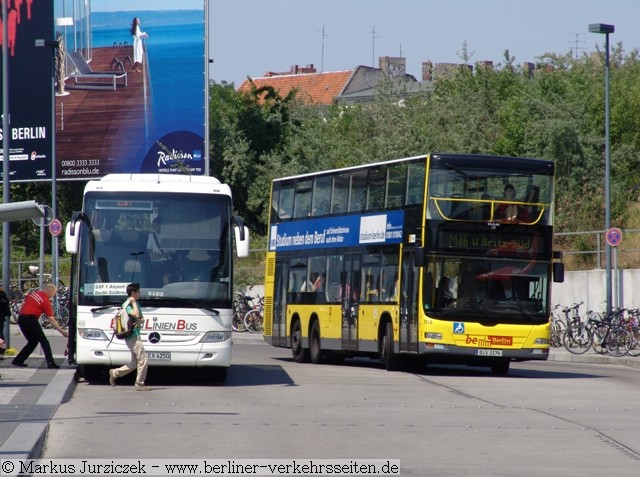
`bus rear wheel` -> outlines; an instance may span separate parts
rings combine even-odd
[[[400,356],[395,353],[394,346],[394,336],[392,323],[389,320],[386,325],[381,345],[381,360],[385,363],[385,368],[389,371],[396,371],[400,369],[401,365]]]
[[[303,363],[309,361],[309,349],[303,347],[303,341],[302,336],[301,325],[298,319],[293,325],[291,335],[291,345],[293,360],[298,363]]]

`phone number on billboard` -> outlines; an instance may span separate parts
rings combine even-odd
[[[61,167],[79,167],[96,166],[100,166],[100,159],[89,159],[87,160],[81,159],[77,160],[65,160],[61,161]]]

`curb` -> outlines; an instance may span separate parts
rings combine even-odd
[[[619,357],[615,357],[588,352],[584,354],[572,354],[566,351],[556,350],[552,350],[549,355],[548,361],[556,361],[576,363],[591,364],[617,365],[640,369],[640,357],[631,357],[627,356]]]
[[[35,459],[40,457],[48,428],[49,418],[41,422],[25,423],[20,423],[0,447],[0,454],[4,460],[17,459]],[[53,378],[46,387],[36,404],[51,407],[51,417],[55,413],[59,405],[68,401],[75,387],[75,368],[64,368],[57,371]]]

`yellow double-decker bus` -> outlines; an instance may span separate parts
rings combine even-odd
[[[564,270],[559,255],[552,250],[554,162],[548,160],[482,155],[432,154],[278,179],[272,182],[265,292],[265,340],[274,346],[291,348],[295,362],[318,362],[361,356],[380,358],[391,371],[413,358],[429,363],[439,362],[486,366],[497,374],[507,374],[512,361],[547,360],[550,346],[550,303],[551,281],[563,281]]]

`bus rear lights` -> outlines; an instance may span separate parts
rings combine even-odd
[[[442,341],[441,340],[443,339],[442,334],[443,333],[435,332],[425,332],[425,339]]]

